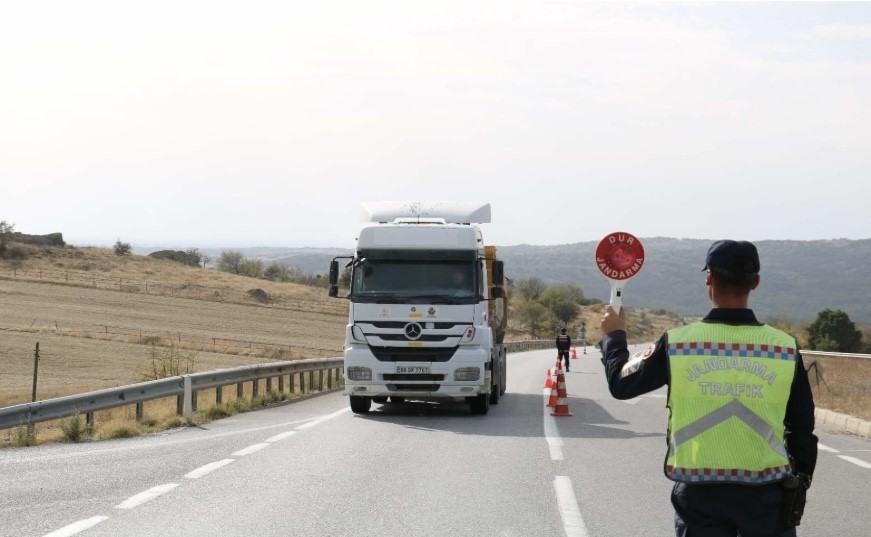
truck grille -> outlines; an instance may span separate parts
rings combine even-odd
[[[385,381],[444,381],[444,374],[384,374],[383,377]]]
[[[420,391],[435,392],[440,388],[440,384],[386,384],[388,390],[393,391]]]
[[[370,349],[378,361],[386,362],[447,362],[452,358],[458,347],[445,348],[423,347],[378,347],[372,346]]]
[[[368,323],[376,328],[383,329],[403,329],[409,321],[372,321]],[[457,326],[471,326],[471,323],[436,322],[432,322],[433,326],[432,328],[440,330],[451,329]],[[422,320],[415,320],[411,322],[418,322],[421,324],[429,324],[430,321]],[[360,321],[365,323],[367,321]]]

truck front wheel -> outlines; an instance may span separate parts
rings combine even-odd
[[[489,412],[490,404],[490,394],[480,394],[471,399],[470,404],[472,414],[481,415],[485,415]]]
[[[355,396],[351,395],[350,398],[350,404],[352,412],[356,414],[365,414],[370,410],[372,401],[371,398],[363,396]]]

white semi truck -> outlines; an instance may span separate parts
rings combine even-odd
[[[334,258],[330,266],[330,296],[338,296],[341,259],[350,259],[345,266],[350,269],[349,315],[344,348],[345,394],[349,396],[352,411],[359,414],[369,412],[372,402],[400,404],[409,399],[468,401],[474,414],[487,414],[491,404],[497,404],[506,387],[506,352],[503,341],[507,319],[507,302],[502,262],[496,259],[496,247],[485,245],[478,224],[490,222],[490,205],[453,202],[375,202],[363,204],[364,219],[371,222],[360,230],[354,255]]]

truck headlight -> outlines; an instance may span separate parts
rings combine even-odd
[[[474,327],[470,326],[466,328],[466,329],[463,335],[460,340],[461,344],[465,343],[469,343],[474,340],[475,335],[476,331]]]
[[[455,381],[477,381],[480,377],[480,368],[476,367],[463,367],[455,370],[454,377]]]
[[[365,337],[363,332],[361,328],[357,325],[353,325],[351,329],[351,335],[354,340],[360,342],[365,342]]]
[[[356,381],[372,381],[372,373],[371,369],[367,367],[355,366],[350,367],[346,368],[346,375],[349,380]]]

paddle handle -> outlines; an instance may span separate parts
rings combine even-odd
[[[619,281],[612,280],[611,285],[610,305],[615,312],[615,313],[619,314],[622,308],[622,301],[623,283]]]

